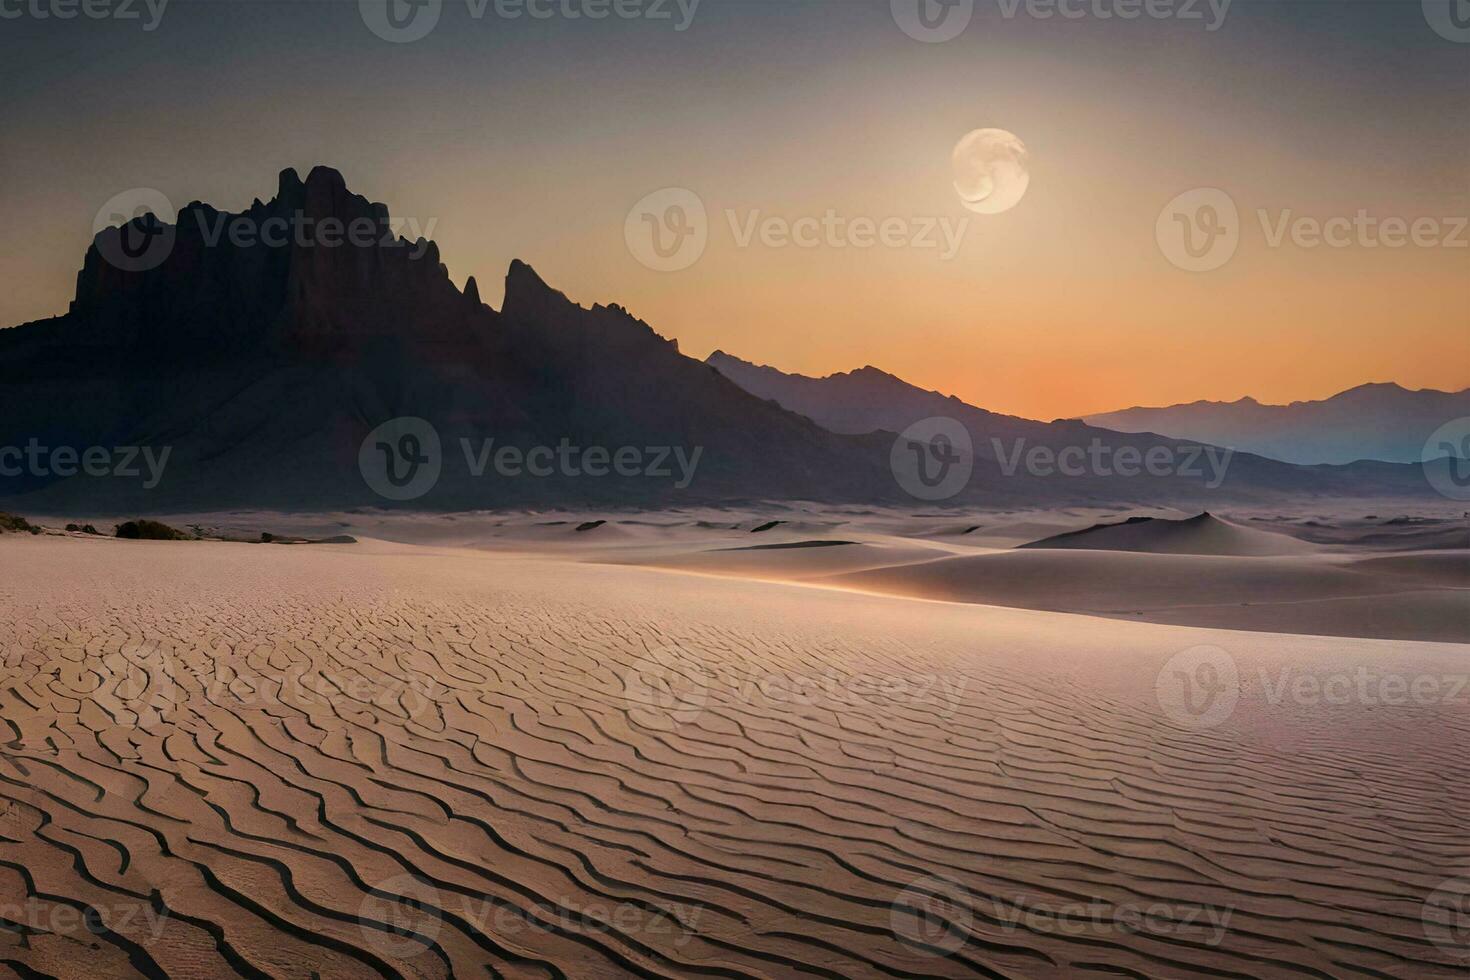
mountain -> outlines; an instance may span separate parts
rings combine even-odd
[[[590,501],[673,504],[688,499],[820,496],[837,484],[864,498],[896,493],[887,465],[887,440],[843,438],[746,394],[618,306],[580,307],[549,287],[527,264],[512,263],[500,312],[481,303],[473,279],[461,291],[452,284],[433,244],[391,238],[387,208],[351,193],[339,172],[319,166],[303,182],[291,169],[281,173],[275,198],[234,216],[194,202],[168,227],[149,216],[101,233],[88,250],[68,314],[0,332],[0,446],[169,447],[166,479],[148,491],[136,480],[56,479],[53,473],[0,476],[0,496],[28,495],[36,507],[95,506],[156,511],[184,507],[336,507],[389,504],[365,482],[358,463],[364,440],[378,425],[400,416],[425,419],[440,437],[442,475],[418,505],[447,509]],[[551,476],[473,474],[489,438],[493,448],[592,447],[700,451],[694,482],[678,493],[675,457],[642,460],[656,475],[571,476],[559,465]],[[367,221],[374,231],[368,244],[234,241],[231,228],[265,228],[284,219],[302,228]],[[119,231],[137,243],[165,234],[173,243],[157,267],[128,272],[113,263]]]
[[[1037,421],[991,412],[938,392],[925,390],[872,366],[819,378],[786,373],[772,367],[754,364],[717,349],[706,362],[753,395],[767,399],[838,433],[900,432],[928,418],[953,419],[963,427],[972,446],[978,474],[1004,473],[1017,459],[1040,449],[1057,456],[1080,447],[1088,448],[1087,474],[1075,477],[1057,474],[1047,481],[1048,492],[1055,492],[1059,482],[1094,499],[1139,500],[1231,498],[1261,500],[1272,494],[1423,496],[1427,486],[1419,467],[1365,461],[1351,466],[1297,466],[1243,452],[1228,455],[1226,480],[1217,488],[1208,487],[1209,479],[1190,484],[1190,494],[1171,493],[1168,484],[1182,482],[1175,473],[1163,477],[1107,475],[1108,464],[1122,449],[1145,458],[1151,450],[1168,452],[1177,463],[1206,446],[1198,465],[1208,469],[1225,457],[1210,441],[1166,437],[1153,433],[1123,433],[1074,420]],[[1100,477],[1091,450],[1096,445],[1102,463]]]
[[[1429,491],[1416,467],[1366,464],[1350,468],[1303,468],[1240,455],[1221,473],[1066,476],[1020,463],[1018,451],[1110,440],[1110,448],[1177,450],[1180,444],[1154,436],[1121,436],[1076,422],[1040,423],[994,415],[869,369],[839,383],[856,387],[829,413],[740,377],[734,359],[702,364],[619,305],[578,306],[519,260],[511,263],[499,312],[482,303],[474,279],[457,289],[432,242],[394,238],[387,207],[352,193],[338,171],[318,166],[303,181],[292,169],[281,172],[275,197],[236,214],[191,202],[170,225],[149,214],[98,234],[86,253],[68,312],[0,332],[0,495],[15,512],[157,513],[254,507],[296,510],[398,505],[438,510],[593,505],[665,508],[697,503],[785,500],[917,504],[901,467],[943,447],[895,437],[912,419],[954,414],[975,437],[974,473],[942,501],[960,505],[1271,500],[1284,494],[1425,496]],[[151,483],[137,475],[140,450],[166,460]]]
[[[1396,384],[1365,384],[1321,401],[1300,401],[1285,405],[1266,405],[1248,397],[1232,403],[1201,401],[1162,408],[1135,408],[1085,417],[1088,423],[1123,432],[1147,432],[1211,442],[1291,463],[1344,463],[1365,459],[1408,463],[1420,461],[1426,440],[1445,422],[1470,415],[1470,389],[1457,392],[1406,389]]]

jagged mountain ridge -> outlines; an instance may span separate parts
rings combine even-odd
[[[195,201],[168,227],[148,216],[100,233],[87,251],[68,313],[0,332],[0,446],[167,446],[172,451],[167,480],[145,492],[135,482],[37,476],[0,478],[0,492],[40,511],[149,512],[256,507],[307,509],[387,505],[363,480],[357,457],[367,435],[387,420],[407,415],[428,420],[442,438],[444,471],[436,486],[412,506],[441,510],[587,504],[669,507],[689,503],[772,499],[915,504],[894,479],[889,457],[899,425],[880,425],[864,433],[838,432],[728,379],[720,370],[691,358],[619,305],[582,307],[549,286],[526,263],[511,263],[501,311],[482,303],[474,280],[455,288],[432,242],[392,239],[387,208],[352,193],[339,172],[318,166],[302,181],[293,170],[281,173],[275,197],[232,215]],[[461,439],[478,449],[490,438],[499,446],[681,447],[702,453],[696,481],[682,490],[650,477],[474,477],[460,452]],[[1168,478],[1058,480],[1000,473],[988,465],[952,503],[1000,506],[1064,502],[1191,500],[1203,494],[1202,482]],[[1404,467],[1336,474],[1247,459],[1218,493],[1248,499],[1281,493],[1425,492],[1421,481]],[[292,219],[367,223],[375,232],[368,244],[235,243],[230,228]],[[974,427],[982,454],[989,434],[1066,445],[1098,432],[1076,422],[1050,424],[1008,419],[933,395]],[[112,235],[172,235],[167,256],[151,267],[131,271],[108,260]]]
[[[775,496],[819,495],[834,477],[868,495],[893,491],[879,440],[846,440],[745,394],[618,306],[578,307],[518,260],[509,267],[502,311],[481,303],[473,279],[462,292],[453,285],[432,243],[325,247],[233,245],[227,234],[211,245],[199,232],[198,215],[212,228],[220,213],[196,202],[181,211],[169,257],[154,269],[132,272],[112,267],[93,242],[78,278],[77,297],[67,314],[0,333],[0,444],[18,444],[35,435],[49,445],[172,445],[171,478],[154,492],[128,501],[129,506],[342,506],[381,503],[357,473],[357,448],[376,424],[401,415],[431,420],[445,441],[445,475],[423,506],[457,508],[581,499],[648,502],[669,488],[646,478],[496,480],[466,474],[458,440],[522,445],[703,446],[698,482],[687,498],[740,497],[749,472],[760,470],[762,488]],[[235,217],[255,224],[298,211],[311,221],[368,219],[387,229],[388,209],[349,192],[339,172],[319,166],[302,182],[293,171],[282,172],[276,197]],[[44,500],[84,502],[97,488],[45,486]],[[40,490],[47,481],[33,479],[11,492]]]

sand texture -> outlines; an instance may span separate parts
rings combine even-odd
[[[1464,975],[1470,951],[1425,919],[1426,901],[1445,880],[1470,871],[1469,693],[1447,689],[1467,669],[1464,645],[1210,630],[856,593],[825,587],[373,540],[339,548],[8,536],[0,545],[0,915],[0,970],[21,976],[520,977],[1431,977]],[[1364,675],[1439,679],[1435,699],[1314,702],[1293,681]],[[1201,655],[1226,668],[1228,713],[1193,715],[1165,689]],[[1433,563],[1409,563],[1377,573],[1439,582]]]

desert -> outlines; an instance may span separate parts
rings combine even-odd
[[[0,1],[0,980],[797,980],[1444,980],[1470,976],[1470,337],[1466,312],[1469,0],[1346,3],[1117,0],[341,0],[333,2]]]
[[[1436,893],[1462,863],[1468,783],[1453,748],[1467,736],[1465,551],[1337,553],[1351,588],[1296,565],[1322,547],[1272,531],[1154,517],[1172,548],[1180,524],[1192,541],[1279,534],[1282,554],[1213,557],[1264,566],[1227,578],[1267,582],[1289,606],[1335,604],[1394,639],[1280,633],[1248,612],[1205,614],[1178,588],[1155,588],[1156,615],[1081,615],[1107,588],[1045,597],[1012,572],[997,593],[983,562],[1098,558],[1119,568],[1083,568],[1083,578],[1116,580],[1138,557],[1203,562],[1212,557],[965,545],[961,528],[895,514],[746,513],[444,515],[322,515],[271,525],[307,537],[347,525],[357,544],[273,547],[234,541],[139,541],[60,533],[0,537],[0,617],[15,625],[0,659],[0,876],[6,897],[0,963],[19,976],[925,976],[1457,976],[1464,968]],[[1148,530],[1083,514],[976,515],[996,526],[1108,526]],[[1208,669],[1216,687],[1178,686]],[[216,515],[239,529],[264,515]]]

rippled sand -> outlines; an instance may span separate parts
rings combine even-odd
[[[0,974],[72,976],[939,977],[1450,977],[1470,969],[1470,930],[1455,916],[1470,870],[1470,692],[1456,686],[1470,668],[1465,645],[1234,632],[862,594],[791,584],[372,541],[340,548],[5,537],[0,556]]]

